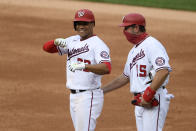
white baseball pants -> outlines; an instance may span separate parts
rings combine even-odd
[[[70,96],[70,110],[71,116],[75,130],[76,131],[94,131],[96,126],[96,120],[100,115],[102,111],[104,99],[103,91],[100,89],[96,89],[91,91],[86,91],[74,94],[71,93]]]
[[[162,131],[169,107],[170,101],[170,99],[174,97],[172,94],[167,94],[167,89],[159,88],[161,89],[158,89],[155,96],[157,100],[158,100],[160,104],[158,106],[148,109],[143,107],[137,106],[135,108],[135,114],[137,129],[137,131]]]

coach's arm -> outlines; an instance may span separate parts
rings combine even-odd
[[[114,90],[119,88],[127,84],[128,82],[129,84],[129,80],[128,77],[127,77],[123,74],[120,75],[114,79],[114,80],[102,87],[103,92],[106,93],[107,93]]]

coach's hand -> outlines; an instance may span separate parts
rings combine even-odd
[[[139,102],[140,106],[147,108],[152,108],[152,106],[153,106],[151,102],[147,102],[142,98],[141,97],[141,101],[140,104]]]
[[[54,43],[55,45],[63,48],[66,49],[67,47],[65,39],[61,38],[58,38],[54,40]]]
[[[144,100],[143,101],[142,95],[143,94],[139,93],[135,96],[134,97],[134,101],[133,99],[131,103],[136,106],[141,106],[147,108],[151,108],[152,106],[152,104],[147,102]]]
[[[69,70],[73,72],[75,72],[75,70],[81,70],[85,69],[85,64],[82,62],[78,63],[72,63],[68,65]]]

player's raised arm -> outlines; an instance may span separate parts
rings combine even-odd
[[[59,55],[67,54],[67,47],[66,40],[62,38],[58,38],[54,40],[51,40],[45,43],[43,47],[43,50],[49,53],[55,53],[59,52]]]

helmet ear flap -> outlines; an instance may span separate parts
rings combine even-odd
[[[95,21],[91,22],[94,24],[95,27]]]
[[[77,24],[74,20],[73,24],[75,32],[76,30],[76,26]]]

